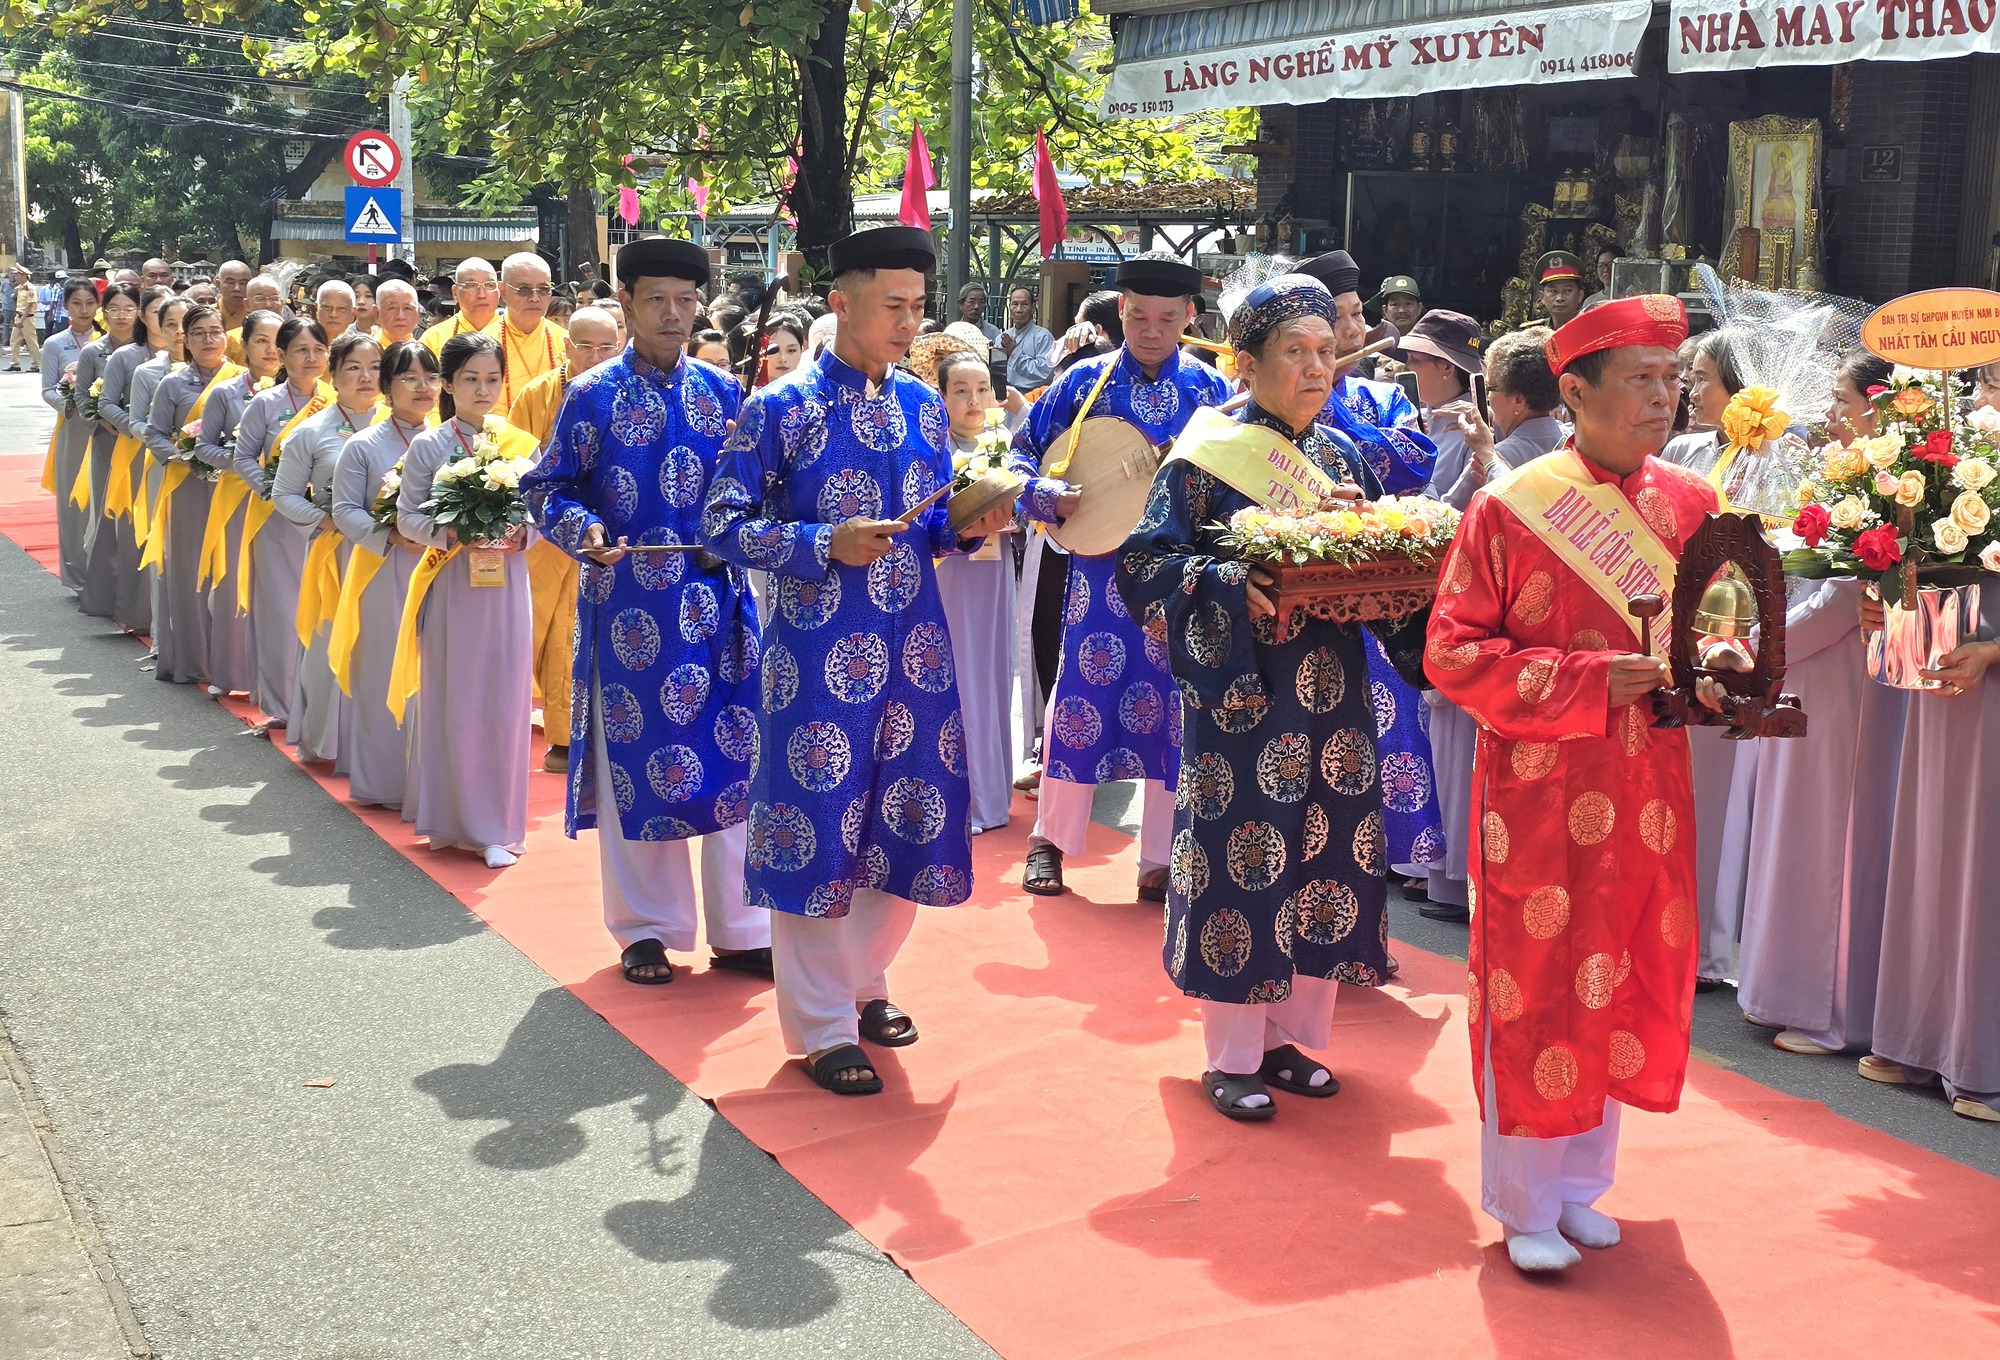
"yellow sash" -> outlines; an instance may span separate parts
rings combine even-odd
[[[44,466],[40,482],[41,488],[50,495],[56,494],[56,449],[67,415],[63,413],[58,413],[46,453]]]
[[[447,562],[461,550],[455,546],[449,550],[429,549],[413,572],[408,588],[393,660],[386,704],[399,727],[404,723],[407,704],[419,689],[421,680],[421,660],[418,636],[418,622],[422,604],[431,586]]]
[[[113,520],[130,517],[134,498],[133,492],[132,461],[143,446],[138,439],[120,434],[113,448],[103,511],[105,517]]]
[[[309,646],[315,634],[334,619],[341,588],[341,572],[337,555],[342,536],[330,526],[313,540],[305,561],[295,615],[296,633],[302,646]]]
[[[78,470],[69,490],[69,500],[72,505],[81,509],[87,509],[90,501],[91,444],[95,431],[93,430],[90,438],[85,441],[82,458],[80,460]]]
[[[1238,421],[1212,407],[1200,407],[1171,446],[1168,459],[1189,461],[1270,510],[1314,509],[1335,489],[1336,482],[1291,442],[1271,428]]]
[[[173,459],[165,467],[161,487],[152,505],[142,558],[142,566],[162,567],[167,527],[167,508],[173,495],[192,472],[186,459]],[[244,367],[226,362],[198,396],[179,432],[184,435],[199,421],[209,395],[221,383],[247,371]],[[186,371],[186,365],[182,365],[176,372]]]
[[[136,458],[137,462],[132,483],[130,508],[135,541],[143,548],[150,536],[150,504],[147,496],[146,485],[152,462],[150,452],[141,442]]]
[[[1670,601],[1674,589],[1677,563],[1675,552],[1649,525],[1617,485],[1596,480],[1583,465],[1580,453],[1566,446],[1530,462],[1490,484],[1489,492],[1510,508],[1523,524],[1609,605],[1637,639],[1640,627],[1626,607],[1633,597],[1651,593]],[[1666,656],[1668,628],[1653,630],[1654,654]]]
[[[252,546],[259,533],[275,512],[275,506],[269,498],[260,494],[250,500],[239,545],[237,586],[239,613],[250,609]],[[313,396],[285,424],[274,442],[271,454],[262,464],[267,469],[276,466],[281,458],[285,440],[302,422],[325,409],[335,399],[332,387],[323,381],[317,382]]]
[[[223,472],[216,484],[210,506],[200,553],[197,580],[198,588],[223,581],[228,569],[226,533],[229,521],[251,496],[251,490],[247,482],[233,472]]]
[[[360,630],[362,597],[375,575],[386,564],[386,558],[368,547],[356,545],[351,552],[340,588],[328,646],[329,665],[343,694],[352,697],[351,674],[352,658]]]

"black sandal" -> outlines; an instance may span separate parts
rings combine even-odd
[[[1266,1052],[1259,1074],[1266,1083],[1286,1092],[1306,1097],[1323,1098],[1338,1094],[1340,1083],[1325,1066],[1308,1057],[1290,1043]],[[1322,1085],[1311,1085],[1311,1078],[1319,1071],[1328,1071],[1328,1080]]]
[[[1063,878],[1063,852],[1056,846],[1047,843],[1033,847],[1028,851],[1022,886],[1030,894],[1044,896],[1061,896],[1067,891]]]
[[[864,1095],[880,1093],[883,1088],[882,1080],[864,1051],[855,1045],[847,1044],[834,1049],[807,1064],[809,1074],[814,1082],[826,1090],[839,1095]],[[842,1079],[839,1074],[846,1069],[860,1069],[870,1072],[868,1077]]]
[[[713,952],[709,967],[710,971],[721,970],[730,970],[746,972],[768,977],[773,975],[772,949],[765,947],[727,953]]]
[[[674,981],[663,944],[656,939],[647,938],[636,942],[624,949],[621,954],[621,970],[626,981],[638,985],[665,985]],[[635,969],[649,967],[665,970],[650,976],[644,977],[635,975]]]
[[[1264,1122],[1273,1118],[1275,1109],[1268,1101],[1268,1089],[1259,1075],[1234,1075],[1211,1070],[1204,1073],[1203,1081],[1204,1089],[1215,1108],[1230,1119],[1246,1122]],[[1238,1102],[1254,1095],[1266,1095],[1267,1103],[1260,1107],[1244,1107]]]
[[[859,1012],[859,1028],[861,1035],[872,1043],[887,1047],[901,1047],[915,1043],[919,1037],[917,1028],[910,1017],[885,998],[868,1001]]]
[[[1163,903],[1167,900],[1169,876],[1167,871],[1163,869],[1151,874],[1142,876],[1137,880],[1136,891],[1137,900],[1141,902]]]

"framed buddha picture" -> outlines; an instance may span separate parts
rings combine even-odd
[[[1822,148],[1821,125],[1815,120],[1773,116],[1730,123],[1726,196],[1731,230],[1723,256],[1724,273],[1773,288],[1801,288],[1816,279]],[[1756,259],[1744,257],[1754,246]]]

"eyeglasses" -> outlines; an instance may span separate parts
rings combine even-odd
[[[414,370],[398,374],[395,380],[398,384],[413,389],[420,389],[430,387],[442,387],[443,380],[440,374],[419,370]]]
[[[461,293],[484,294],[498,291],[499,284],[491,281],[473,281],[475,282],[458,283],[454,285],[456,291]]]
[[[555,290],[551,285],[524,286],[512,284],[507,284],[508,291],[525,298],[536,298],[543,299],[552,298]]]

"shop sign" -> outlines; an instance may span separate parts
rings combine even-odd
[[[2000,0],[1791,0],[1671,0],[1668,40],[1669,70],[1675,73],[1747,69],[1770,66],[1835,64],[1863,60],[1904,61],[1943,59],[1993,50],[2000,39]]]
[[[1980,367],[2000,360],[2000,293],[1970,288],[1928,290],[1906,295],[1876,310],[1863,322],[1862,345],[1882,359],[1914,369],[1945,370]]]
[[[1628,77],[1636,74],[1637,52],[1651,13],[1650,0],[1618,0],[1519,12],[1483,22],[1460,19],[1382,30],[1370,29],[1257,44],[1185,57],[1121,61],[1112,72],[1102,110],[1106,117],[1162,117],[1206,109],[1317,103],[1331,99],[1401,97],[1441,91]]]

